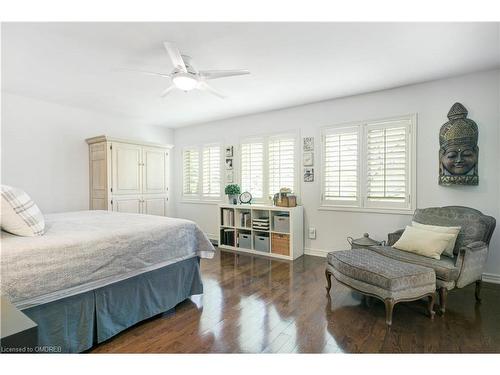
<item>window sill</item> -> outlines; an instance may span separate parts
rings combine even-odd
[[[218,205],[222,203],[222,201],[220,200],[210,200],[192,199],[185,199],[187,198],[180,200],[180,203],[185,204],[201,204],[214,205]]]
[[[402,208],[397,209],[375,208],[363,208],[359,207],[339,206],[322,205],[317,209],[320,211],[343,211],[348,212],[371,213],[395,214],[400,215],[414,215],[414,209],[400,209]]]

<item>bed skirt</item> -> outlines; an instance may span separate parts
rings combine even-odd
[[[203,288],[199,266],[199,258],[195,257],[135,276],[128,279],[93,290],[34,307],[28,308],[22,311],[38,324],[38,345],[50,352],[76,353],[84,351],[96,344],[104,341],[139,322],[171,309],[191,295],[203,293]]]

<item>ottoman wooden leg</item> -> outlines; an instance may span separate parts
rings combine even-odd
[[[327,293],[329,293],[331,289],[331,276],[332,276],[331,272],[327,269],[325,271],[326,281],[327,279],[327,283],[326,290],[327,288]]]
[[[429,300],[428,305],[428,309],[430,317],[433,321],[435,313],[433,309],[435,301],[436,295],[436,293],[431,293],[428,298]]]
[[[386,324],[389,326],[393,325],[392,324],[392,318],[393,310],[395,303],[394,299],[392,298],[388,298],[384,300],[386,313]]]
[[[477,280],[475,286],[475,297],[477,302],[481,302],[480,294],[482,283],[482,281],[481,280]]]

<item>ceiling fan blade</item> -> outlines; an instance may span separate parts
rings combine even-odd
[[[165,78],[170,78],[172,77],[168,74],[160,73],[155,72],[138,70],[124,69],[118,69],[119,71],[123,71],[139,73],[148,75],[164,77]]]
[[[227,77],[243,75],[249,74],[251,73],[247,70],[207,70],[203,71],[200,71],[199,74],[206,79],[214,79]]]
[[[177,68],[186,73],[187,69],[180,53],[178,49],[173,43],[169,42],[164,42],[164,45],[171,60],[175,68]]]
[[[160,97],[164,97],[169,94],[172,90],[176,88],[176,86],[174,85],[172,85],[170,86],[163,91],[160,95]]]
[[[207,91],[220,98],[224,100],[225,96],[206,83],[207,82],[201,81],[203,82],[199,82],[198,88],[202,90],[203,90]]]

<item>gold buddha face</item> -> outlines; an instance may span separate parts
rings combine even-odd
[[[472,146],[464,145],[458,145],[456,146],[451,146],[444,151],[441,158],[441,162],[444,168],[452,175],[465,175],[469,173],[475,166],[478,160],[478,154],[476,148]]]

